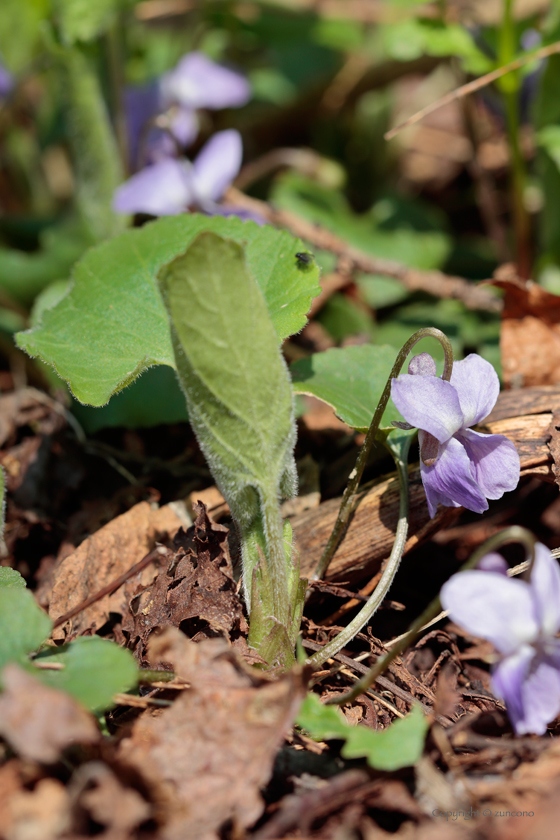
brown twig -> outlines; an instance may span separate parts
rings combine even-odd
[[[141,571],[149,565],[155,560],[166,555],[168,551],[164,546],[157,544],[155,548],[120,576],[64,614],[58,617],[54,622],[53,629],[60,626],[104,597],[113,593],[131,577]]]
[[[538,61],[560,52],[560,40],[530,53],[528,53],[513,61],[453,90],[436,101],[417,112],[406,120],[385,133],[384,138],[389,140],[402,130],[420,121],[425,117],[442,107],[479,90],[510,72],[514,71],[534,61]]]
[[[434,715],[433,707],[426,704],[421,701],[411,693],[397,685],[386,677],[381,676],[376,679],[376,683],[384,690],[390,691],[394,696],[403,700],[411,707],[415,704],[419,704],[427,714]],[[364,675],[368,673],[370,669],[353,659],[341,653],[337,653],[332,659],[359,673]],[[324,646],[320,644],[307,639],[303,640],[304,647],[318,652]],[[418,687],[422,689],[425,696],[433,698],[433,692],[417,680]],[[450,719],[443,716],[437,716],[438,721],[447,726],[451,723]]]
[[[369,274],[377,274],[395,278],[411,291],[418,290],[424,291],[436,297],[460,299],[468,308],[500,313],[503,304],[485,288],[459,277],[450,276],[438,271],[424,271],[412,268],[392,260],[375,257],[349,245],[346,241],[330,231],[304,219],[289,211],[275,208],[265,202],[249,197],[232,187],[226,193],[226,202],[248,210],[260,216],[270,223],[280,227],[284,227],[314,247],[326,250],[348,260],[353,269]]]

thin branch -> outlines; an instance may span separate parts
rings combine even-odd
[[[452,298],[461,300],[467,308],[498,313],[502,311],[502,301],[494,296],[488,289],[459,277],[450,276],[438,271],[426,271],[415,269],[392,260],[375,257],[349,245],[346,241],[330,231],[304,219],[289,211],[272,207],[267,203],[248,196],[233,187],[227,191],[225,198],[226,203],[248,210],[258,215],[271,224],[286,228],[315,248],[326,250],[346,259],[352,266],[352,270],[395,278],[411,291],[423,291],[440,298]]]
[[[558,41],[525,55],[476,79],[453,90],[435,102],[417,112],[406,120],[385,133],[384,140],[390,140],[403,129],[417,123],[427,116],[440,108],[477,91],[507,74],[535,61],[541,60],[554,54],[560,53],[560,41]]]

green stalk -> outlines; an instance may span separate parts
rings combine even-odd
[[[408,452],[412,437],[408,436],[401,449],[400,456],[392,449],[397,469],[400,493],[399,510],[399,517],[393,546],[385,569],[377,586],[363,607],[349,624],[330,642],[310,657],[309,662],[319,668],[326,660],[333,657],[351,641],[371,619],[385,598],[393,581],[400,564],[403,555],[408,533],[409,500],[408,483]]]
[[[519,72],[511,72],[498,80],[498,84],[503,96],[511,158],[510,193],[511,197],[517,268],[521,277],[529,278],[531,270],[530,218],[524,203],[524,196],[527,180],[526,167],[520,144],[519,92],[520,88]],[[515,58],[516,50],[512,0],[504,0],[504,12],[499,35],[499,64],[503,66],[508,64]]]
[[[442,379],[449,381],[451,375],[453,363],[453,354],[450,342],[446,335],[437,328],[424,328],[414,333],[400,350],[373,417],[364,442],[358,456],[355,466],[350,475],[348,483],[343,495],[337,519],[322,556],[312,577],[313,581],[322,579],[343,537],[348,521],[353,510],[359,485],[368,459],[371,448],[376,438],[381,420],[390,396],[392,379],[398,375],[410,351],[423,337],[434,337],[439,341],[444,349],[445,357],[444,369]]]
[[[425,625],[434,619],[441,611],[441,602],[439,594],[412,624],[407,633],[394,644],[389,651],[379,658],[367,674],[353,686],[351,690],[344,694],[327,700],[327,704],[342,704],[351,702],[362,693],[368,690],[373,683],[381,676],[395,658],[403,653],[414,641]],[[460,568],[459,573],[474,568],[485,555],[508,543],[519,542],[524,545],[526,552],[526,559],[530,560],[529,575],[534,558],[535,537],[526,529],[519,526],[512,526],[494,535],[487,540],[476,550],[465,564]]]
[[[120,162],[119,152],[97,76],[85,51],[76,46],[57,49],[57,57],[60,63],[63,92],[66,102],[69,136],[77,183],[77,200],[79,209],[94,240],[98,241],[116,234],[126,226],[126,217],[117,215],[112,211],[112,200],[114,191],[124,178]]]

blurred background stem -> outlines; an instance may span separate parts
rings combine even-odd
[[[498,82],[503,98],[511,159],[510,182],[511,206],[514,240],[514,250],[518,272],[521,277],[528,278],[531,273],[532,265],[530,236],[531,232],[530,219],[524,201],[524,196],[527,180],[526,166],[521,147],[519,102],[520,82],[519,71],[514,71],[502,77]],[[498,63],[502,66],[512,61],[516,54],[516,35],[513,14],[513,0],[504,0],[504,9],[502,23],[499,33],[499,42]]]

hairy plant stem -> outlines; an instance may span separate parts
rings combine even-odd
[[[518,72],[512,72],[498,81],[498,85],[502,93],[506,115],[506,122],[511,158],[510,192],[511,196],[517,270],[521,277],[529,278],[531,270],[531,248],[530,237],[531,233],[530,218],[524,203],[524,195],[527,179],[526,167],[520,144],[519,93],[520,85]],[[504,0],[504,12],[499,37],[499,64],[505,66],[514,59],[516,51],[515,36],[515,24],[513,18],[513,0]]]
[[[349,692],[327,700],[327,704],[334,704],[338,705],[351,702],[362,693],[366,691],[384,672],[395,658],[403,653],[414,641],[425,625],[435,618],[442,609],[439,594],[412,624],[406,634],[386,653],[378,658],[374,666],[352,688]],[[527,575],[530,574],[534,557],[535,537],[526,529],[519,526],[512,526],[492,536],[476,549],[467,562],[463,564],[458,573],[474,568],[485,555],[508,543],[519,542],[525,546],[526,558],[530,563]],[[327,650],[328,645],[320,651]]]
[[[263,520],[267,551],[266,561],[269,565],[271,590],[267,595],[271,600],[272,614],[279,624],[289,627],[291,614],[286,553],[283,536],[283,526],[277,494],[272,489],[261,493],[261,508]]]
[[[453,354],[450,342],[446,335],[437,328],[424,328],[414,333],[400,350],[373,417],[365,439],[343,495],[337,519],[322,556],[311,579],[316,580],[322,579],[339,544],[343,537],[347,523],[353,510],[358,488],[368,459],[371,448],[376,438],[381,420],[390,396],[392,379],[398,375],[410,351],[422,338],[429,337],[436,338],[442,345],[445,355],[444,369],[442,379],[449,381],[451,375],[453,363]]]
[[[330,642],[310,657],[309,662],[317,666],[321,665],[328,659],[334,656],[354,638],[373,616],[386,596],[398,569],[404,552],[408,531],[409,501],[408,472],[408,451],[412,437],[408,437],[399,456],[392,450],[397,468],[400,492],[399,513],[399,518],[392,550],[385,569],[377,586],[365,604],[352,621]]]

